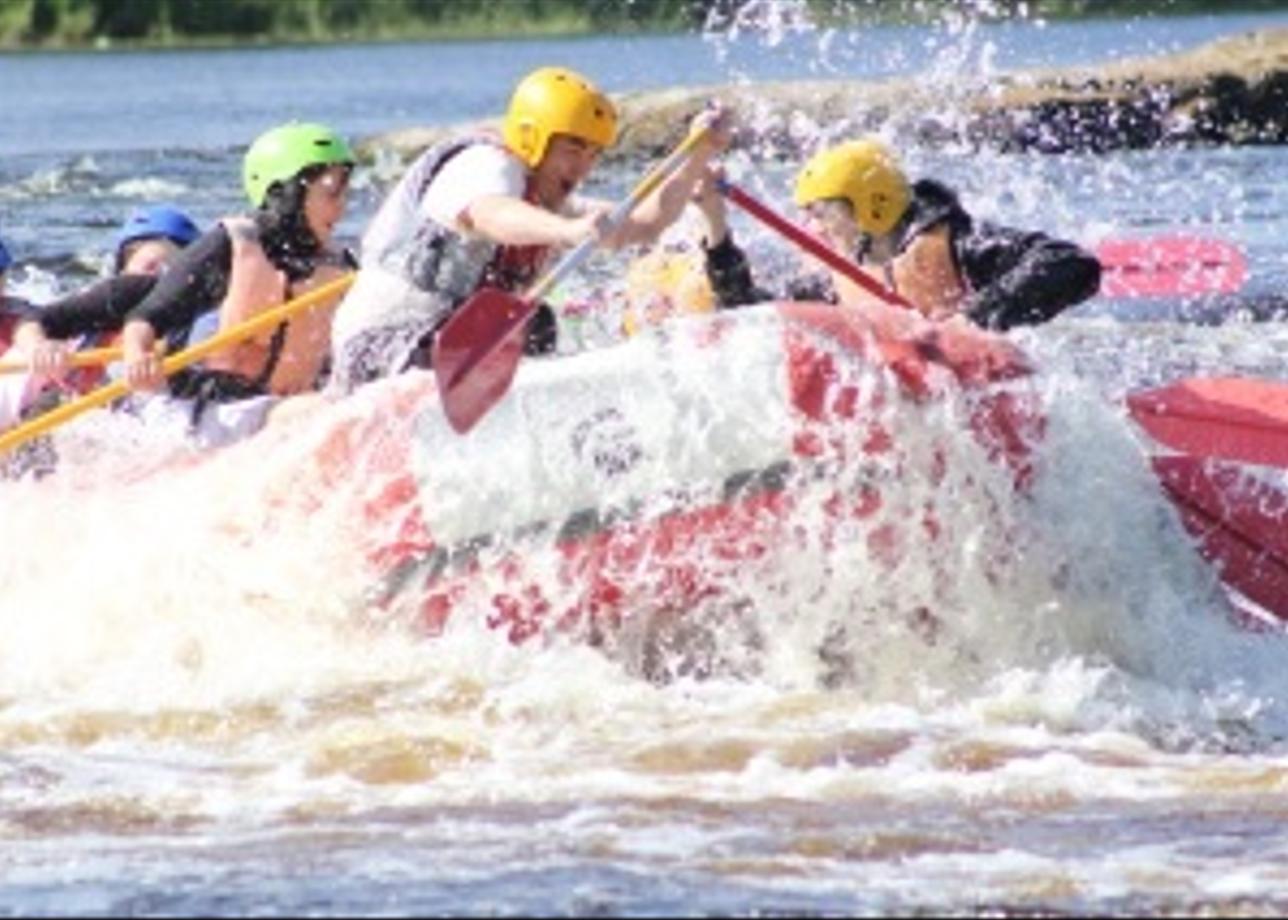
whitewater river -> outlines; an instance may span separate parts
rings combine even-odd
[[[24,915],[469,914],[1284,913],[1288,898],[1288,641],[1231,626],[1224,597],[1158,492],[1118,397],[1131,387],[1201,371],[1285,373],[1288,329],[1262,308],[1288,285],[1288,151],[1273,147],[1049,157],[906,147],[911,171],[948,179],[976,213],[1094,243],[1112,237],[1185,232],[1234,242],[1250,261],[1246,291],[1224,305],[1096,300],[1047,327],[1014,335],[1041,369],[1029,386],[1049,418],[1029,490],[1014,494],[945,410],[920,423],[936,430],[948,475],[885,481],[891,508],[933,506],[940,532],[875,565],[866,532],[827,531],[820,483],[801,483],[800,552],[785,550],[770,592],[754,570],[728,576],[753,630],[710,625],[665,639],[644,626],[598,646],[567,635],[513,645],[487,626],[490,598],[464,601],[440,636],[372,603],[354,560],[364,462],[306,513],[279,512],[312,478],[306,446],[353,407],[309,423],[299,441],[265,438],[203,462],[172,462],[176,447],[123,418],[77,419],[60,435],[63,469],[47,479],[0,482],[0,913]],[[801,76],[976,75],[980,70],[1079,63],[1181,48],[1249,28],[1288,24],[1288,14],[819,33],[785,4],[773,16],[684,37],[176,52],[0,55],[0,233],[19,260],[13,288],[38,300],[94,277],[122,213],[145,200],[175,200],[204,223],[240,208],[239,153],[254,134],[291,116],[325,120],[357,139],[401,127],[485,117],[501,109],[515,77],[544,62],[577,66],[615,92]],[[786,210],[790,167],[739,152],[733,161],[746,185]],[[359,234],[389,175],[363,168],[342,233]],[[607,345],[617,318],[563,319],[568,347]],[[784,245],[739,222],[739,232],[768,276]],[[464,465],[453,472],[459,506],[491,500]],[[634,177],[610,172],[594,190],[616,196]],[[601,260],[590,282],[610,288],[621,266]],[[444,441],[437,462],[450,465],[460,448]],[[937,631],[909,614],[933,607]],[[536,565],[554,551],[526,544]]]

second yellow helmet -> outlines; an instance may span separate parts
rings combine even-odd
[[[519,83],[512,96],[503,125],[503,138],[506,145],[530,167],[536,167],[544,156],[551,138],[556,134],[568,134],[606,148],[615,142],[617,134],[617,112],[612,102],[589,81],[575,72],[565,68],[545,67],[532,72]]]
[[[911,198],[909,184],[892,151],[877,139],[865,138],[827,149],[815,155],[798,175],[795,191],[795,202],[802,207],[825,199],[845,199],[851,203],[856,221],[863,231],[874,236],[884,235],[893,229],[908,208]]]
[[[716,296],[707,275],[705,259],[699,251],[690,249],[677,251],[663,250],[654,251],[632,262],[626,274],[626,308],[623,313],[622,326],[626,336],[632,336],[648,325],[655,325],[672,316],[713,312],[716,307]]]

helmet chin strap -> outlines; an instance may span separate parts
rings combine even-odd
[[[887,287],[892,291],[899,293],[893,269],[893,262],[900,250],[900,234],[893,232],[877,236],[864,232],[860,232],[856,255],[856,262],[874,264],[882,269],[883,279]]]
[[[860,237],[858,252],[861,261],[866,261],[887,267],[899,253],[898,239],[894,233],[875,235],[864,233]]]
[[[909,243],[909,230],[913,222],[914,206],[907,207],[893,227],[883,234],[872,234],[861,231],[858,255],[860,261],[869,261],[886,268],[889,277],[891,264]]]

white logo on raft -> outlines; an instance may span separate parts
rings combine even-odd
[[[578,459],[606,478],[611,479],[628,473],[644,456],[639,434],[616,407],[609,407],[597,411],[573,429],[571,442],[573,452]]]
[[[464,437],[451,430],[438,405],[428,402],[413,426],[411,462],[426,527],[438,546],[459,546],[484,536],[520,533],[602,509],[651,507],[680,495],[719,494],[728,478],[749,470],[765,470],[793,459],[794,422],[782,321],[773,306],[742,308],[736,322],[725,323],[717,342],[711,331],[723,318],[699,315],[649,331],[616,346],[558,359],[524,358],[506,397]]]

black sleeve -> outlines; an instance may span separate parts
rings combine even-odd
[[[141,319],[147,321],[159,336],[186,329],[201,315],[220,303],[227,293],[232,263],[232,243],[224,224],[219,224],[180,252],[155,284],[144,300],[128,314],[127,320]]]
[[[819,301],[831,303],[837,303],[837,296],[829,276],[821,274],[797,276],[789,281],[785,295],[787,299],[799,301]]]
[[[758,286],[754,281],[744,252],[729,235],[712,248],[704,248],[707,274],[720,308],[725,309],[781,299],[834,302],[836,298],[830,279],[824,274],[795,277],[789,280],[785,290],[780,293],[768,291]]]
[[[755,284],[744,251],[734,242],[731,232],[713,247],[704,247],[706,271],[717,302],[721,308],[731,308],[774,299],[774,297],[758,288]]]
[[[156,278],[150,275],[126,274],[101,281],[84,289],[54,301],[44,307],[37,317],[44,333],[51,338],[67,339],[87,334],[115,331],[121,328],[128,313],[144,299],[154,286]]]
[[[1044,234],[982,224],[957,244],[956,251],[960,267],[974,291],[966,310],[973,321],[986,328],[1001,331],[1024,325],[1036,325],[1050,320],[1068,308],[1093,296],[1099,290],[1101,267],[1096,257],[1073,243],[1052,238]]]

